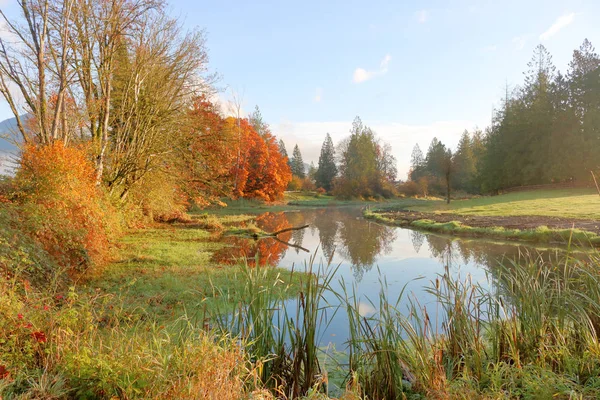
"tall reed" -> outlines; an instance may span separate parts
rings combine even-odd
[[[256,366],[257,376],[256,387],[268,387],[274,394],[288,398],[297,398],[315,392],[327,392],[327,373],[323,369],[319,358],[323,353],[319,346],[322,333],[335,312],[335,307],[327,303],[325,293],[331,290],[331,281],[335,273],[335,269],[320,265],[314,270],[315,260],[314,254],[305,266],[306,271],[298,274],[299,283],[297,287],[283,286],[283,281],[269,279],[269,269],[262,267],[250,267],[245,259],[241,261],[241,277],[246,283],[241,296],[242,300],[234,309],[222,310],[215,317],[219,330],[228,333],[240,341]]]
[[[570,390],[585,397],[600,395],[600,389],[596,383],[600,370],[600,348],[597,337],[600,319],[600,258],[596,253],[583,261],[567,255],[548,262],[539,256],[525,254],[518,260],[505,260],[490,271],[489,286],[472,280],[471,276],[453,279],[448,268],[426,289],[436,300],[438,309],[433,321],[429,311],[414,297],[408,297],[408,311],[402,313],[399,308],[404,292],[396,299],[388,299],[385,279],[380,280],[381,288],[376,315],[360,316],[360,303],[354,294],[344,290],[340,296],[347,311],[349,328],[350,383],[359,387],[364,397],[372,399],[399,399],[408,389],[434,396],[446,396],[454,390],[463,390],[467,387],[475,393],[502,393],[508,397],[534,393],[546,382],[543,396]]]

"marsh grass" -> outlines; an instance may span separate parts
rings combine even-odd
[[[125,299],[118,296],[77,290],[74,286],[67,290],[38,291],[15,276],[11,282],[0,281],[0,397],[8,399],[107,399],[112,398],[183,399],[241,398],[246,395],[245,380],[253,374],[239,345],[228,339],[212,336],[195,326],[185,315],[169,323],[137,318],[124,303]]]
[[[355,383],[366,398],[400,399],[406,393],[415,392],[436,398],[591,398],[600,397],[600,348],[598,341],[600,306],[600,273],[597,269],[600,258],[596,253],[585,260],[574,259],[568,253],[563,259],[549,262],[533,254],[524,254],[521,260],[505,260],[490,273],[491,288],[487,288],[467,277],[453,279],[447,268],[426,290],[437,298],[435,317],[431,319],[431,312],[413,297],[409,297],[408,311],[399,310],[401,296],[397,299],[389,299],[386,293],[387,283],[382,281],[377,314],[361,318],[357,300],[346,292],[341,296],[347,310],[350,329],[350,364],[349,379]]]
[[[325,300],[325,293],[330,290],[335,269],[321,266],[314,269],[314,254],[306,265],[306,272],[299,274],[299,286],[291,291],[289,286],[279,279],[271,280],[267,279],[269,269],[261,267],[249,267],[247,260],[242,260],[242,276],[246,283],[241,295],[241,300],[236,307],[220,310],[215,318],[218,331],[222,334],[229,334],[244,345],[258,372],[255,387],[266,387],[275,395],[291,399],[328,392],[328,376],[320,360],[324,354],[323,349],[319,348],[320,337],[336,309]]]

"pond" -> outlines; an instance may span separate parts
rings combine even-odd
[[[487,288],[493,276],[495,266],[504,259],[514,260],[527,253],[549,259],[560,257],[561,249],[542,249],[516,243],[506,243],[481,240],[461,240],[454,237],[431,234],[403,228],[386,226],[363,218],[361,209],[357,207],[333,207],[292,212],[266,213],[259,216],[255,223],[266,232],[274,232],[285,228],[309,225],[308,229],[286,232],[280,235],[278,240],[269,238],[256,241],[237,237],[227,239],[232,246],[215,253],[215,261],[228,262],[245,257],[262,265],[275,265],[286,269],[305,270],[311,256],[315,257],[315,271],[319,264],[337,268],[332,290],[341,293],[343,283],[347,290],[358,297],[361,315],[368,316],[377,312],[378,297],[384,280],[388,298],[393,302],[404,291],[399,309],[407,309],[409,296],[418,301],[432,316],[436,315],[437,301],[426,290],[447,268],[453,279],[471,279]],[[334,314],[331,308],[327,326],[322,327],[319,346],[334,345],[338,350],[343,348],[348,336],[347,316],[343,309]],[[334,293],[329,293],[325,298],[333,307],[340,303]]]

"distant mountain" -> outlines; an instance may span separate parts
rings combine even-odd
[[[0,152],[15,152],[17,149],[15,145],[3,138],[5,135],[16,131],[17,127],[16,118],[11,118],[0,122]]]
[[[13,143],[6,140],[4,136],[16,132],[17,128],[16,118],[11,118],[0,122],[0,175],[14,175],[15,162],[18,149]]]

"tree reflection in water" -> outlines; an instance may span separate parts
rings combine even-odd
[[[351,263],[355,280],[361,282],[364,273],[370,271],[374,265],[378,256],[388,254],[392,251],[392,243],[397,237],[397,229],[379,224],[356,217],[357,218],[343,218],[339,228],[340,255]]]
[[[417,254],[419,253],[425,239],[425,234],[421,232],[413,230],[410,233],[411,239],[413,246],[414,249]]]
[[[228,246],[219,250],[213,254],[213,261],[225,264],[235,264],[245,257],[250,266],[256,266],[258,260],[258,265],[263,266],[269,265],[274,266],[278,265],[288,247],[284,242],[289,242],[292,237],[292,232],[286,232],[279,235],[280,242],[273,238],[267,238],[259,240],[244,237],[234,236],[225,237],[222,239]],[[287,228],[293,227],[284,212],[275,213],[267,212],[256,218],[256,225],[263,230],[267,232],[273,232]]]
[[[213,259],[217,262],[228,264],[237,262],[242,258],[247,258],[250,265],[265,265],[278,266],[291,245],[305,247],[313,253],[319,243],[325,261],[333,258],[336,254],[349,264],[355,279],[359,282],[365,273],[371,270],[380,258],[393,250],[393,245],[402,229],[383,225],[362,219],[360,209],[340,208],[324,208],[294,212],[268,212],[256,218],[255,224],[266,232],[274,232],[286,228],[310,225],[308,229],[283,233],[278,237],[281,241],[271,238],[256,240],[240,237],[223,238],[229,246],[216,252]],[[528,247],[502,243],[493,243],[481,240],[461,240],[451,237],[414,231],[410,231],[410,240],[416,253],[425,251],[444,265],[454,268],[470,264],[474,264],[487,267],[492,273],[499,262],[523,258],[522,254]],[[547,251],[543,257],[549,257]],[[292,250],[299,252],[298,248]]]

